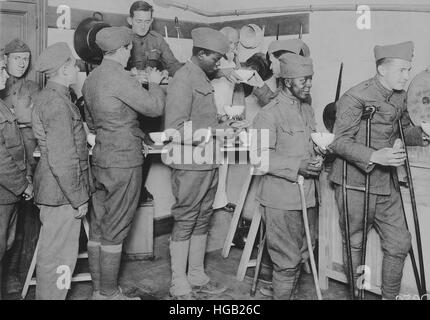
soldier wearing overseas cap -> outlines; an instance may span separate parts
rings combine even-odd
[[[364,189],[365,173],[370,173],[370,198],[369,223],[379,232],[383,251],[382,274],[382,299],[395,299],[399,293],[405,259],[411,247],[411,236],[406,227],[402,211],[399,185],[395,167],[401,166],[405,160],[404,146],[395,150],[393,146],[399,137],[398,120],[401,118],[407,144],[423,146],[423,130],[411,123],[406,104],[406,95],[404,88],[409,78],[414,47],[413,42],[409,41],[397,44],[384,46],[375,46],[374,51],[376,63],[376,75],[348,90],[336,104],[337,114],[334,127],[335,139],[328,149],[340,156],[335,160],[329,177],[335,185],[335,195],[341,217],[340,221],[344,220],[342,188],[342,175],[343,159],[347,160],[347,186],[354,187],[355,191],[348,188],[348,207],[350,219],[350,234],[354,279],[358,277],[357,268],[360,264],[363,228],[364,192],[356,190]],[[361,120],[363,110],[370,105],[376,106],[376,111],[372,119],[371,148],[365,146],[365,121]],[[346,248],[344,239],[344,263],[347,273]],[[344,222],[339,223],[344,237],[345,233]]]
[[[33,103],[40,89],[38,84],[31,80],[26,79],[27,72],[29,68],[31,60],[31,51],[27,44],[20,39],[16,38],[8,43],[5,47],[6,62],[7,70],[9,77],[6,83],[6,88],[0,92],[0,97],[7,104],[11,111],[17,118],[26,151],[26,156],[31,169],[29,176],[32,178],[37,162],[33,157],[33,153],[37,145],[31,125],[31,116]],[[29,265],[36,243],[40,225],[36,209],[32,202],[25,201],[21,201],[19,205],[18,214],[18,218],[15,242],[7,257],[6,282],[6,293],[11,294],[21,292],[22,286],[18,273],[28,269]],[[25,231],[29,236],[24,236]],[[30,235],[36,235],[32,238]]]
[[[166,130],[173,129],[180,135],[179,141],[174,140],[179,144],[183,160],[190,159],[188,163],[180,161],[169,163],[172,170],[171,180],[173,193],[176,201],[172,208],[172,214],[174,218],[174,225],[170,242],[170,247],[172,278],[170,290],[170,295],[178,299],[194,299],[196,291],[211,294],[218,294],[224,292],[226,288],[211,280],[204,271],[204,262],[209,222],[213,212],[212,207],[218,181],[218,165],[211,155],[207,161],[198,161],[193,156],[197,153],[201,156],[202,150],[209,154],[214,147],[216,139],[211,138],[216,134],[223,139],[225,135],[231,137],[234,133],[232,129],[218,130],[217,111],[214,100],[214,90],[208,77],[216,73],[219,61],[229,51],[229,41],[221,32],[208,28],[197,28],[192,30],[193,48],[193,54],[189,61],[176,73],[169,85],[166,105],[165,126]],[[188,125],[192,125],[192,130],[187,129]],[[206,141],[205,145],[200,138]]]
[[[12,247],[14,241],[17,217],[17,204],[23,196],[26,200],[30,200],[33,196],[33,187],[28,177],[30,169],[26,160],[25,150],[21,133],[19,129],[16,117],[10,110],[10,109],[0,98],[0,288],[2,287],[2,273],[5,253]],[[4,89],[9,76],[6,71],[6,67],[4,59],[4,51],[0,49],[0,91]],[[2,299],[0,290],[0,300]]]
[[[36,71],[44,74],[48,80],[46,86],[40,93],[34,103],[32,118],[33,131],[40,147],[41,156],[36,168],[34,177],[35,189],[35,203],[39,205],[42,225],[40,233],[36,270],[37,283],[36,288],[36,300],[65,300],[69,289],[58,286],[58,266],[67,266],[69,273],[73,274],[78,255],[81,220],[87,213],[89,197],[88,166],[88,151],[85,131],[79,110],[71,100],[69,92],[69,87],[77,82],[78,69],[70,48],[64,41],[52,45],[44,50],[37,60],[36,65]]]
[[[122,245],[129,232],[134,215],[138,206],[142,182],[142,167],[143,161],[142,142],[145,134],[139,129],[138,113],[151,117],[157,117],[163,114],[165,103],[165,96],[159,84],[162,78],[161,72],[153,71],[149,74],[149,90],[144,89],[132,74],[125,70],[132,46],[132,31],[124,27],[109,27],[97,32],[96,43],[104,53],[104,60],[86,79],[82,90],[86,105],[89,130],[96,135],[96,143],[93,149],[92,166],[96,189],[93,198],[93,210],[91,211],[90,236],[88,247],[90,269],[93,282],[93,299],[108,300],[120,300],[133,299],[125,297],[118,286],[118,273],[120,268]]]
[[[267,59],[270,63],[270,67],[273,73],[274,77],[278,79],[280,76],[280,63],[279,58],[285,53],[293,53],[301,56],[308,57],[310,56],[310,50],[308,46],[300,39],[287,39],[285,40],[276,40],[270,43],[266,56]],[[254,95],[258,98],[260,105],[264,106],[270,102],[274,98],[278,95],[278,91],[282,89],[282,83],[280,84],[277,80],[278,90],[274,92],[265,84],[262,86],[256,86],[253,91]],[[311,98],[309,95],[307,103],[311,104]]]
[[[313,64],[310,58],[291,53],[285,53],[280,59],[280,75],[282,88],[276,98],[261,110],[254,119],[253,128],[260,132],[257,139],[252,139],[252,148],[268,153],[268,163],[262,165],[262,176],[257,194],[266,228],[266,243],[268,252],[273,263],[273,275],[272,279],[273,293],[273,299],[280,300],[286,300],[291,299],[299,279],[302,259],[302,251],[305,233],[299,190],[296,183],[300,174],[305,178],[304,186],[309,215],[316,215],[315,180],[321,171],[312,142],[311,133],[315,131],[315,122],[314,111],[307,101],[312,86]],[[262,135],[269,134],[268,145],[263,145]]]

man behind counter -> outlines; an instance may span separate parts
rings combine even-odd
[[[145,1],[135,1],[130,8],[130,15],[127,20],[133,32],[133,46],[130,58],[128,62],[127,69],[135,68],[138,70],[144,70],[149,67],[159,69],[162,73],[163,77],[173,76],[176,72],[183,64],[178,61],[173,54],[168,44],[160,34],[150,29],[153,22],[153,7]],[[162,125],[162,121],[161,117],[157,118],[150,118],[143,115],[139,115],[140,128],[146,133],[160,131]],[[145,184],[151,164],[151,157],[145,159],[142,171],[142,184],[141,201],[153,200],[152,194],[146,189]],[[145,139],[145,143],[151,143],[147,135]]]

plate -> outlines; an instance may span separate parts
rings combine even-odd
[[[430,122],[430,72],[426,71],[423,71],[416,76],[412,81],[408,89],[407,96],[407,102],[408,110],[412,121],[416,126],[423,122]]]

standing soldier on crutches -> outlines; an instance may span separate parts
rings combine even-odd
[[[337,103],[337,117],[334,127],[335,141],[327,148],[339,156],[333,164],[329,178],[335,185],[335,195],[340,214],[340,226],[343,238],[344,263],[355,296],[362,287],[357,287],[358,269],[364,260],[363,240],[367,240],[363,233],[365,216],[367,215],[366,234],[373,225],[379,234],[383,251],[382,274],[382,299],[394,299],[399,294],[405,259],[411,248],[411,236],[407,228],[403,212],[399,185],[396,168],[404,164],[406,157],[404,146],[400,144],[398,119],[401,119],[406,144],[423,146],[423,129],[412,125],[407,109],[405,87],[409,79],[414,45],[411,41],[397,44],[384,46],[376,46],[374,50],[377,73],[374,77],[361,83],[347,91]],[[365,192],[366,176],[369,177],[368,198]],[[344,206],[344,193],[348,197]],[[345,218],[349,218],[349,224],[345,225]],[[346,169],[342,166],[346,160]]]

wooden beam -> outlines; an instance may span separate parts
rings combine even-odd
[[[302,14],[290,14],[278,16],[273,16],[258,18],[246,18],[238,20],[220,22],[211,24],[179,20],[179,30],[181,38],[191,39],[191,31],[195,28],[204,26],[213,28],[218,30],[226,26],[230,26],[234,28],[239,29],[248,24],[255,24],[261,27],[265,25],[265,36],[276,36],[278,23],[279,25],[279,36],[299,34],[301,24],[303,28],[303,34],[310,33],[309,22],[309,13]],[[167,28],[169,37],[177,38],[177,31],[175,27],[175,19],[170,19],[155,18],[151,29],[165,36],[165,25]],[[93,16],[93,11],[71,8],[71,29],[76,29],[79,23],[84,19]],[[127,26],[127,14],[121,14],[101,12],[105,21],[113,26]],[[49,5],[47,15],[47,23],[49,28],[57,28],[57,20],[59,16],[57,13],[57,8]]]
[[[229,26],[240,30],[244,25],[249,24],[255,24],[261,27],[265,25],[265,36],[276,36],[278,24],[279,24],[279,36],[290,35],[299,35],[300,29],[300,25],[304,26],[303,27],[302,33],[305,34],[309,33],[309,16],[308,12],[303,14],[293,14],[277,16],[257,18],[236,20],[232,21],[226,21],[210,24],[211,27],[218,30],[226,26]]]

